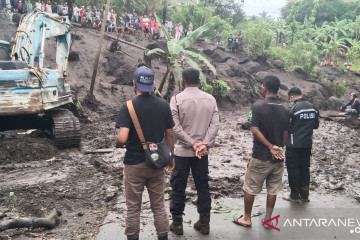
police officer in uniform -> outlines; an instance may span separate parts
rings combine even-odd
[[[312,143],[313,129],[317,129],[319,126],[319,111],[314,105],[304,99],[300,89],[295,86],[288,91],[288,96],[291,103],[290,110],[290,126],[286,146],[286,163],[288,174],[288,179],[291,192],[290,196],[284,196],[283,199],[289,201],[298,202],[301,200],[305,202],[309,201],[310,166]]]

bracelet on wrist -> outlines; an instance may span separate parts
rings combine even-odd
[[[269,149],[271,152],[271,150],[274,146],[273,144]]]

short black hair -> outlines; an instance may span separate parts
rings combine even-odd
[[[351,95],[354,97],[352,98],[357,98],[359,96],[355,93],[351,93]]]
[[[293,95],[298,96],[302,95],[301,91],[298,87],[295,87],[291,88],[288,92],[288,96],[289,96]]]
[[[263,81],[263,85],[267,88],[268,91],[274,94],[277,94],[278,91],[280,86],[280,81],[278,77],[270,75],[271,76],[266,76]]]
[[[197,69],[189,67],[190,68],[187,68],[183,71],[182,76],[185,82],[190,85],[195,85],[199,84],[200,81],[199,80],[200,73]]]

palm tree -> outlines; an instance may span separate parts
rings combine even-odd
[[[165,95],[165,99],[169,99],[175,87],[176,78],[177,79],[179,84],[180,77],[185,63],[190,66],[200,71],[200,76],[201,84],[204,90],[211,93],[213,91],[212,86],[206,83],[206,78],[197,62],[194,61],[194,59],[198,60],[204,63],[211,71],[216,77],[217,75],[216,70],[207,58],[205,54],[198,50],[189,46],[192,44],[206,31],[212,27],[213,23],[210,22],[202,26],[191,33],[186,37],[182,38],[181,40],[171,39],[167,31],[162,24],[159,24],[163,31],[167,42],[168,49],[168,53],[167,53],[161,49],[157,48],[147,51],[145,55],[149,56],[153,54],[158,54],[162,57],[167,60],[167,70],[159,86],[158,90],[161,94],[166,81],[169,77],[169,81],[167,93]]]

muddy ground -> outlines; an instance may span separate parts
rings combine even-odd
[[[79,60],[70,61],[68,81],[72,87],[75,97],[81,101],[86,119],[82,124],[82,142],[79,149],[60,150],[54,147],[47,132],[37,131],[8,131],[0,134],[0,211],[8,215],[4,219],[20,217],[45,217],[54,207],[63,212],[58,225],[54,230],[12,230],[0,233],[0,239],[94,239],[97,232],[109,210],[120,212],[124,211],[124,207],[115,203],[123,201],[122,176],[124,149],[114,149],[116,131],[114,127],[118,112],[124,101],[134,96],[130,82],[138,60],[143,58],[143,51],[120,43],[123,53],[110,53],[107,49],[112,41],[106,37],[99,66],[95,94],[99,106],[89,105],[83,100],[88,92],[99,31],[79,28],[73,28],[73,36],[72,51],[79,53]],[[221,126],[216,145],[210,152],[210,186],[213,198],[228,197],[237,198],[243,196],[242,185],[247,163],[251,156],[252,136],[250,132],[241,128],[241,123],[246,122],[250,104],[260,98],[259,93],[253,86],[259,85],[262,77],[267,74],[277,75],[283,81],[280,96],[286,99],[286,92],[292,85],[300,86],[308,97],[324,110],[330,106],[328,99],[330,95],[322,85],[316,82],[307,80],[299,74],[285,72],[267,63],[263,64],[244,55],[234,56],[222,64],[212,60],[219,74],[232,88],[227,98],[218,101],[221,111]],[[321,119],[320,128],[315,131],[311,175],[311,190],[321,195],[342,196],[360,201],[359,168],[360,155],[359,130],[353,130],[336,121],[328,121]],[[152,63],[158,85],[165,70],[162,60],[154,58]],[[355,87],[358,80],[352,76],[336,76],[337,72],[325,69],[326,73],[336,79],[349,78]],[[121,36],[125,39],[142,46],[146,46],[150,40],[138,40],[131,36]],[[196,192],[191,179],[187,192],[190,202]],[[88,154],[88,150],[111,149],[110,153],[100,154]],[[288,191],[286,175],[284,181],[284,192]],[[9,31],[0,30],[0,40],[4,31],[8,37]],[[6,28],[14,29],[14,25],[7,23]],[[1,21],[0,26],[4,27],[5,22]],[[198,43],[200,47],[204,47],[204,43]],[[331,112],[321,112],[325,115]]]

